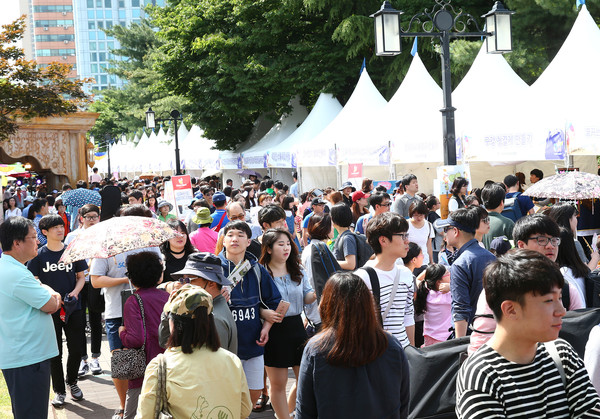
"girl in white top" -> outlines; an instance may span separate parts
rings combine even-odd
[[[22,211],[16,205],[16,200],[14,197],[10,197],[8,202],[9,206],[9,208],[5,211],[4,216],[4,220],[7,220],[12,217],[17,216],[22,216]]]
[[[468,180],[462,177],[455,178],[451,187],[450,192],[452,195],[449,201],[448,207],[450,212],[454,211],[460,208],[466,207],[465,198],[467,192],[468,184]]]
[[[585,279],[590,271],[589,267],[581,260],[578,254],[573,240],[571,231],[564,227],[560,227],[560,235],[561,241],[559,246],[559,250],[556,262],[559,264],[561,272],[566,280],[569,284],[571,289],[575,287],[584,304],[584,307],[587,307],[585,287]]]
[[[435,231],[430,222],[425,219],[429,212],[426,204],[422,201],[418,201],[411,204],[409,211],[409,216],[412,217],[408,220],[409,228],[408,232],[410,237],[410,241],[418,244],[423,252],[424,257],[423,264],[426,265],[433,261],[432,239],[435,239]]]

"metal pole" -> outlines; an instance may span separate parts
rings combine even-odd
[[[108,177],[110,180],[111,176],[111,172],[110,155],[110,139],[107,146],[108,168]]]
[[[441,36],[442,56],[442,75],[443,103],[444,107],[441,111],[443,116],[443,132],[444,154],[444,165],[457,165],[456,159],[455,124],[454,111],[457,109],[452,106],[452,101],[451,96],[452,92],[451,81],[450,54],[450,50],[449,46],[450,38],[448,31],[443,31]]]
[[[180,158],[178,140],[178,135],[177,118],[173,118],[174,122],[175,136],[175,148],[176,168],[176,175],[178,176],[182,174],[181,172],[180,165]]]

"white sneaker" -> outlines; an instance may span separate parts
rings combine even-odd
[[[80,377],[88,373],[89,372],[89,368],[88,364],[86,360],[81,360],[80,366],[78,372],[78,376],[80,376]]]
[[[96,358],[91,358],[91,360],[89,364],[90,368],[91,371],[93,375],[97,375],[102,374],[103,371],[101,367],[100,368],[99,360]]]
[[[66,394],[62,393],[57,393],[55,396],[55,397],[51,402],[52,405],[57,408],[61,408],[64,407],[65,404]]]

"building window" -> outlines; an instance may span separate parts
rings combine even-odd
[[[98,42],[98,49],[101,51],[105,50],[105,42]]]
[[[96,18],[98,19],[102,19],[104,18],[104,14],[103,10],[96,10]]]
[[[92,0],[87,0],[87,8],[89,9],[94,7],[94,1]]]
[[[112,4],[111,0],[105,0],[105,8],[112,8]]]
[[[89,42],[89,47],[90,51],[95,51],[97,50],[97,46],[96,42]]]
[[[70,5],[37,5],[33,7],[33,8],[34,13],[55,12],[72,12],[74,8]]]
[[[68,55],[74,56],[75,54],[75,49],[38,49],[40,50],[36,50],[36,55],[40,57],[43,56],[70,56]]]
[[[91,72],[94,73],[98,73],[98,64],[91,64]]]
[[[35,27],[49,27],[68,26],[73,26],[73,20],[35,20]]]
[[[125,1],[123,0],[118,0],[118,7],[121,8],[125,8]]]
[[[104,28],[104,24],[103,21],[97,21],[97,25],[98,29],[102,29]],[[100,38],[98,39],[102,39],[104,38]]]
[[[70,41],[74,41],[75,37],[74,35],[36,35],[35,37],[35,41],[38,42],[53,42]]]
[[[105,23],[106,29],[111,29],[113,25],[113,22],[111,21],[106,21]]]
[[[140,5],[140,1],[138,0],[131,0],[132,7],[139,7]]]
[[[98,57],[99,55],[99,61],[106,61],[106,53],[104,52],[99,52]]]
[[[88,10],[87,13],[88,19],[94,19],[95,14],[93,10]]]
[[[94,31],[89,31],[89,39],[92,40],[96,40],[96,32]]]
[[[106,38],[106,36],[104,32],[100,31],[97,32],[98,36],[98,40],[105,40]]]
[[[139,18],[140,16],[140,11],[139,9],[136,9],[132,10],[132,17],[135,18]]]
[[[91,30],[95,29],[96,27],[95,22],[93,21],[88,21],[88,29]]]
[[[96,7],[98,8],[102,8],[102,0],[96,0]]]
[[[110,10],[106,10],[105,14],[105,18],[110,19],[112,19],[112,11]]]
[[[90,56],[90,61],[95,62],[99,61],[98,60],[97,57],[97,53],[91,53]]]

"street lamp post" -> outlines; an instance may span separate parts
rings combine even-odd
[[[177,122],[183,120],[181,113],[177,110],[172,110],[170,113],[170,118],[155,118],[155,113],[150,106],[147,112],[146,110],[146,128],[150,129],[154,129],[156,122],[160,122],[171,121],[174,123],[175,137],[175,149],[176,171],[176,175],[181,175],[180,160],[180,155],[178,141],[178,129]]]
[[[486,37],[487,53],[504,53],[512,51],[511,34],[511,16],[514,12],[507,10],[500,1],[496,1],[491,11],[484,15],[487,31],[481,31],[473,16],[460,10],[457,12],[450,3],[452,0],[435,0],[435,4],[431,10],[426,9],[412,17],[408,25],[407,31],[402,31],[400,16],[404,13],[395,9],[385,0],[380,10],[373,14],[375,31],[376,56],[394,56],[401,53],[401,38],[406,37],[430,37],[439,38],[441,43],[443,106],[441,110],[443,125],[444,165],[456,165],[456,140],[454,111],[457,109],[452,106],[452,95],[450,59],[450,42],[452,38],[467,37]],[[420,32],[409,32],[413,25],[423,30]],[[469,30],[470,25],[474,27],[474,31]]]

